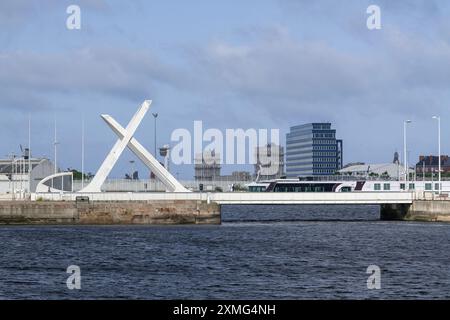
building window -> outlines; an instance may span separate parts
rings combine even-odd
[[[374,190],[378,191],[381,190],[381,186],[380,183],[375,183],[374,186]]]
[[[383,189],[387,191],[390,190],[390,184],[388,183],[384,183],[383,188]]]

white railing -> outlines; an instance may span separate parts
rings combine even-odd
[[[107,192],[161,192],[165,191],[165,187],[163,183],[157,179],[142,179],[138,180],[124,179],[107,179],[102,186],[102,191]],[[215,191],[217,187],[218,189],[226,192],[231,190],[231,185],[239,185],[244,186],[252,181],[244,181],[232,179],[226,179],[222,180],[209,181],[183,180],[179,182],[188,189],[197,191],[202,183],[204,191]],[[82,189],[81,180],[73,180],[73,190],[78,191]],[[84,186],[88,185],[90,181],[85,179]]]
[[[33,194],[33,200],[75,201],[79,196],[88,197],[90,201],[146,201],[169,200],[192,200],[212,202],[216,202],[220,204],[373,204],[396,203],[412,203],[414,197],[414,193],[408,192],[359,192],[337,193],[332,192],[312,193],[269,193],[231,192],[215,193],[205,192],[175,193],[162,192],[144,193],[109,192],[105,193],[63,193],[59,194],[51,193],[47,193]]]

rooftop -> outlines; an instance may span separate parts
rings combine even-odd
[[[438,156],[428,155],[430,156],[425,156],[421,155],[419,158],[419,161],[416,165],[417,167],[425,165],[426,166],[437,166],[439,165],[438,160],[439,157]],[[444,166],[450,166],[450,160],[448,155],[441,155],[441,165]]]

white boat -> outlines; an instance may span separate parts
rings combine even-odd
[[[439,185],[438,181],[408,181],[382,180],[355,180],[351,181],[341,180],[312,180],[290,179],[276,179],[276,180],[253,182],[247,185],[250,192],[375,192],[397,192],[401,191],[430,192],[439,192]],[[450,181],[441,181],[441,193],[450,193]]]

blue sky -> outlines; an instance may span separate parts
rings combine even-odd
[[[26,145],[28,114],[32,117],[32,149],[34,154],[52,157],[53,121],[57,118],[60,167],[80,168],[81,118],[86,121],[86,169],[94,173],[117,138],[98,116],[102,113],[109,113],[124,126],[144,99],[153,99],[152,112],[158,112],[158,145],[169,143],[171,131],[177,128],[193,129],[193,120],[202,120],[205,128],[280,128],[282,142],[290,126],[313,121],[331,121],[344,141],[344,162],[391,162],[395,151],[403,151],[403,120],[412,119],[408,134],[411,160],[419,155],[437,153],[436,124],[430,117],[435,114],[442,116],[442,153],[449,153],[450,61],[450,10],[448,1],[343,1],[338,4],[330,0],[308,1],[281,0],[253,1],[109,1],[102,0],[64,1],[3,0],[0,4],[0,111],[1,156],[19,151],[19,144]],[[149,113],[135,135],[142,144],[153,150],[153,119]],[[67,30],[66,7],[75,3],[81,7],[81,30]],[[366,29],[367,8],[372,3],[381,7],[382,30]],[[118,177],[129,171],[128,161],[135,157],[127,151],[119,161],[112,175]],[[189,166],[171,167],[183,178],[191,178],[194,170]],[[224,173],[251,167],[225,166]],[[140,167],[141,178],[148,174]]]

